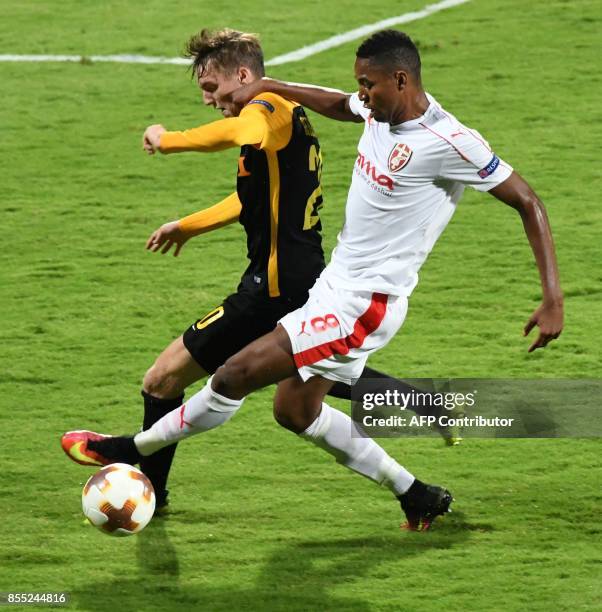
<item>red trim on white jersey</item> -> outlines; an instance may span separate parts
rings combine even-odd
[[[461,158],[470,163],[472,163],[462,152],[459,148],[454,145],[451,141],[435,131],[423,123],[418,124],[449,144],[460,156]]]
[[[491,147],[489,147],[487,142],[486,142],[481,138],[471,129],[465,126],[461,127],[467,131],[463,132],[467,135],[473,136],[477,140],[490,151],[492,151]],[[438,104],[437,105],[438,110],[442,112],[446,117],[450,123],[454,124],[457,122]]]
[[[468,132],[467,133],[472,136],[477,140],[490,151],[492,152],[492,150],[490,146],[481,138],[471,129],[467,127]]]
[[[297,368],[311,365],[336,354],[345,355],[349,353],[350,349],[361,347],[366,337],[374,332],[381,324],[386,314],[388,295],[380,293],[373,293],[369,308],[356,320],[352,333],[344,338],[337,339],[297,353],[293,356]]]

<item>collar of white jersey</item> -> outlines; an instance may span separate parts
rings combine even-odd
[[[414,127],[423,122],[428,115],[431,114],[437,105],[436,101],[428,92],[424,92],[429,102],[429,104],[423,115],[411,120],[406,121],[399,124],[389,126],[389,129],[391,132],[398,133],[404,132]]]

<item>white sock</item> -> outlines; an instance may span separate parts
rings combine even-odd
[[[336,461],[379,484],[385,485],[396,495],[400,495],[406,492],[414,481],[415,477],[388,455],[386,451],[357,427],[350,417],[322,402],[322,409],[319,416],[301,435],[335,457]]]
[[[141,455],[147,456],[173,443],[196,434],[218,427],[228,421],[240,407],[244,400],[234,400],[218,394],[211,388],[211,378],[209,378],[204,388],[193,396],[180,407],[171,411],[159,420],[149,429],[138,433],[134,438],[134,442]]]

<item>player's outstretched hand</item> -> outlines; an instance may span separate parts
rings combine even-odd
[[[529,319],[524,329],[524,335],[527,336],[536,324],[539,328],[539,333],[538,337],[532,344],[527,352],[532,352],[536,349],[545,347],[551,340],[558,338],[562,331],[563,327],[563,306],[560,304],[547,304],[544,302],[536,309]]]
[[[183,246],[189,238],[181,230],[177,221],[173,221],[165,224],[153,232],[147,241],[146,245],[146,249],[156,253],[161,248],[161,254],[167,253],[175,243],[176,247],[173,256],[178,256]]]
[[[149,155],[153,155],[157,150],[159,150],[161,133],[162,134],[167,131],[163,126],[159,124],[148,126],[143,135],[143,140],[142,142],[143,148]]]

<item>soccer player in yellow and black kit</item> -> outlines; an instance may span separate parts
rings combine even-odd
[[[145,375],[142,394],[144,398],[144,430],[182,404],[184,390],[191,384],[211,374],[229,358],[254,340],[273,330],[281,317],[307,302],[308,292],[325,266],[321,243],[319,210],[322,205],[321,175],[322,161],[319,142],[302,107],[276,94],[264,93],[252,100],[241,109],[229,102],[229,94],[238,87],[264,76],[263,54],[256,36],[225,29],[217,32],[203,31],[189,40],[188,51],[205,104],[220,109],[225,119],[186,131],[168,131],[161,125],[150,126],[144,133],[143,146],[149,154],[192,151],[209,152],[240,146],[236,192],[212,207],[164,225],[152,234],[147,243],[147,249],[167,253],[174,245],[176,256],[189,238],[239,220],[246,232],[249,264],[235,293],[226,298],[223,303],[193,324],[161,354]],[[158,508],[167,504],[166,482],[177,444],[173,444],[141,460],[141,468],[154,484]],[[83,464],[100,465],[107,456],[95,453],[93,444],[104,436],[90,434],[85,448],[79,440],[79,433],[63,436],[63,447],[71,458]],[[413,388],[367,367],[361,377],[369,386],[364,390],[395,389],[405,392]],[[351,399],[350,386],[337,382],[329,394]],[[455,442],[448,432],[442,431],[449,444]],[[433,410],[426,406],[421,413],[428,414]]]

